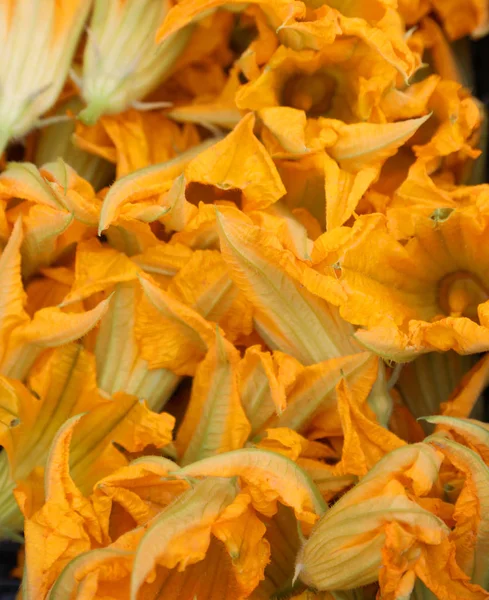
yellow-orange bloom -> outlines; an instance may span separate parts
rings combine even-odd
[[[487,317],[486,262],[483,252],[488,224],[486,217],[472,209],[434,212],[432,218],[420,217],[414,235],[404,244],[396,240],[388,230],[384,216],[373,215],[360,218],[351,232],[351,241],[338,262],[341,272],[341,280],[348,298],[341,308],[341,313],[348,321],[369,327],[356,333],[356,337],[361,343],[385,356],[401,361],[429,351],[453,349],[461,354],[478,352],[489,348],[489,333]],[[326,255],[317,240],[317,261]]]
[[[386,456],[365,476],[357,486],[345,494],[322,518],[302,547],[297,559],[296,572],[305,583],[321,590],[347,590],[379,580],[382,597],[390,599],[410,597],[417,576],[441,599],[450,600],[459,597],[484,600],[489,596],[479,585],[472,583],[456,561],[454,541],[450,537],[450,531],[442,519],[423,507],[423,497],[428,496],[438,477],[442,454],[426,444],[417,444],[396,450]]]
[[[61,429],[53,445],[47,469],[47,488],[46,501],[40,510],[30,515],[26,524],[27,558],[25,585],[28,592],[39,598],[78,597],[93,579],[92,598],[102,598],[110,582],[119,597],[142,598],[157,593],[170,600],[178,589],[184,599],[206,593],[211,597],[218,593],[231,600],[246,600],[252,593],[263,600],[286,584],[289,577],[288,566],[299,546],[297,528],[299,524],[307,531],[324,510],[324,503],[305,473],[291,461],[277,453],[257,449],[239,450],[201,461],[182,469],[170,461],[159,457],[140,458],[99,482],[90,496],[83,496],[69,475],[68,460],[70,441],[77,421],[73,421]],[[112,576],[104,567],[113,564]]]

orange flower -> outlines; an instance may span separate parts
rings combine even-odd
[[[436,350],[446,351],[452,349],[463,355],[487,349],[489,342],[489,331],[486,326],[486,301],[488,297],[485,287],[484,256],[481,252],[487,224],[485,217],[469,208],[465,210],[448,211],[447,218],[439,218],[436,211],[431,218],[420,218],[416,225],[415,235],[405,244],[398,242],[387,230],[385,218],[380,215],[361,217],[351,231],[351,241],[340,258],[341,278],[348,299],[341,307],[341,314],[349,321],[370,328],[357,332],[356,337],[361,343],[387,357],[401,361],[411,359],[420,353]],[[317,241],[318,253],[315,258],[319,262],[325,254]]]
[[[62,304],[67,306],[102,293],[110,303],[106,314],[102,319],[93,346],[97,362],[97,380],[100,388],[110,394],[120,391],[143,396],[154,410],[161,409],[174,390],[182,375],[193,375],[197,366],[215,341],[215,327],[206,318],[220,324],[231,339],[250,333],[252,327],[250,306],[232,283],[223,260],[218,253],[211,251],[199,251],[194,254],[184,246],[167,244],[151,245],[142,253],[131,258],[93,239],[79,244],[76,257],[74,281]],[[162,289],[145,272],[160,278]]]
[[[444,521],[421,506],[423,497],[428,495],[438,476],[442,455],[425,444],[418,444],[393,451],[378,463],[361,481],[357,486],[348,492],[325,514],[301,549],[296,563],[296,572],[305,583],[321,590],[346,590],[379,580],[382,597],[392,599],[410,596],[417,576],[440,598],[450,600],[457,597],[483,599],[489,596],[479,585],[471,583],[455,559],[455,544],[449,536],[450,532]]]
[[[182,470],[162,457],[143,457],[99,482],[90,497],[83,496],[74,484],[67,470],[69,447],[75,421],[64,426],[52,446],[47,473],[48,488],[46,502],[26,523],[27,561],[25,585],[28,593],[44,599],[51,587],[50,597],[69,591],[75,597],[79,597],[88,580],[94,580],[93,598],[101,598],[109,585],[118,590],[119,597],[138,597],[158,591],[170,600],[176,588],[189,599],[200,593],[222,593],[231,600],[248,598],[252,592],[263,600],[287,582],[287,561],[292,560],[299,543],[297,531],[298,523],[308,531],[325,507],[307,476],[293,462],[278,454],[263,450],[239,450],[195,463]],[[106,568],[111,561],[113,566],[112,575]],[[215,577],[201,576],[205,573],[215,573]],[[284,548],[284,535],[289,541]]]
[[[453,466],[465,476],[465,481],[456,501],[454,515],[455,527],[450,536],[455,543],[457,562],[473,583],[477,584],[487,590],[489,585],[486,548],[489,543],[487,508],[486,507],[489,489],[489,469],[476,453],[456,442],[433,435],[429,440],[434,446],[442,451]]]
[[[9,406],[10,418],[3,421],[0,441],[5,450],[1,455],[2,484],[0,493],[2,497],[1,526],[5,528],[18,528],[21,522],[18,508],[15,504],[12,490],[16,484],[15,496],[25,516],[34,512],[42,501],[44,490],[42,475],[49,448],[58,431],[72,416],[85,412],[76,430],[72,446],[71,473],[82,490],[87,490],[96,480],[128,462],[126,458],[112,446],[113,440],[130,452],[138,451],[150,444],[162,447],[170,444],[174,419],[168,415],[151,413],[136,397],[120,394],[109,400],[98,393],[94,357],[78,345],[70,344],[54,351],[31,370],[26,387],[14,380],[4,378],[0,379],[0,391],[3,405]]]
[[[330,117],[348,122],[378,120],[378,105],[383,94],[392,87],[397,75],[396,70],[378,53],[353,37],[341,38],[317,51],[309,50],[296,51],[281,45],[271,58],[259,76],[241,88],[236,97],[237,106],[242,109],[259,110],[275,106],[287,106],[304,111],[308,117]]]

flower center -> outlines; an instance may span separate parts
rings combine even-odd
[[[286,83],[283,92],[283,104],[295,108],[303,110],[310,116],[319,116],[329,112],[336,87],[336,79],[326,73],[315,73],[310,75],[304,74],[298,74],[290,78]]]
[[[443,278],[439,285],[439,304],[444,314],[454,317],[459,317],[463,316],[478,322],[478,316],[477,309],[478,305],[489,299],[489,292],[477,276],[471,273],[465,272],[456,272],[448,275]]]

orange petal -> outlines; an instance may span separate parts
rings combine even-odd
[[[264,147],[254,135],[253,130],[255,120],[253,114],[246,115],[228,136],[213,147],[199,154],[185,169],[185,175],[188,181],[211,185],[224,190],[237,189],[242,191],[247,210],[263,209],[274,203],[285,194],[285,189],[274,164]]]
[[[338,165],[335,161],[325,154],[324,159],[326,206],[326,220],[328,231],[340,226],[344,224],[353,214],[360,200],[370,185],[376,178],[378,174],[376,169],[372,168],[365,168],[356,173],[352,173],[342,169]]]
[[[130,174],[117,181],[110,189],[104,200],[100,214],[99,233],[105,230],[123,214],[126,205],[132,205],[147,200],[160,207],[165,194],[169,191],[175,178],[181,174],[190,160],[208,147],[214,144],[216,140],[210,140],[183,153],[170,161],[141,169]]]
[[[208,250],[196,250],[186,264],[173,278],[168,287],[168,292],[186,304],[193,308],[208,320],[217,323],[225,331],[227,339],[234,342],[237,338],[251,334],[253,327],[252,321],[253,311],[251,305],[243,293],[239,290],[230,277],[227,265],[219,252]]]
[[[360,409],[344,379],[342,379],[337,386],[338,404],[338,409],[344,433],[344,442],[341,461],[333,470],[339,474],[348,474],[365,475],[382,457],[390,451],[405,445],[403,441],[395,435],[368,418]]]
[[[195,487],[184,494],[179,501],[167,509],[152,522],[140,542],[135,556],[131,579],[131,598],[137,598],[138,592],[148,578],[154,579],[157,563],[169,569],[178,567],[181,572],[188,566],[205,559],[210,543],[212,525],[227,506],[232,503],[237,493],[235,483],[226,479],[210,478],[198,483]],[[188,540],[191,535],[192,546],[189,552]]]
[[[381,165],[388,158],[396,153],[399,147],[403,145],[430,116],[430,115],[395,123],[376,124],[370,123],[361,123],[350,125],[335,121],[331,124],[339,135],[339,139],[329,151],[331,155],[338,163],[341,168],[351,171],[359,171],[365,167]]]
[[[23,235],[22,230],[22,224],[19,218],[13,229],[8,242],[0,256],[0,271],[2,274],[2,284],[0,292],[0,365],[5,359],[5,353],[8,339],[14,329],[28,320],[27,315],[24,310],[25,298],[25,294],[22,283],[21,274],[21,258],[20,249]]]
[[[3,365],[3,372],[9,376],[23,379],[43,348],[51,348],[66,344],[83,336],[94,327],[106,311],[110,298],[99,303],[95,308],[84,313],[64,313],[58,308],[44,308],[37,312],[31,322],[19,327],[10,338],[8,348],[8,358]]]
[[[63,302],[64,306],[89,297],[97,292],[109,289],[112,285],[137,279],[140,271],[136,264],[124,254],[102,244],[96,238],[85,241],[78,242],[75,267],[75,280],[72,289]]]
[[[461,491],[456,501],[454,514],[455,526],[451,536],[456,546],[456,560],[461,569],[469,576],[471,582],[487,589],[489,582],[486,548],[489,544],[489,516],[488,512],[489,494],[489,469],[476,453],[456,442],[446,439],[440,439],[435,435],[429,438],[431,443],[441,450],[452,464],[465,475],[465,480]]]
[[[335,434],[330,430],[340,426],[337,415],[336,402],[336,386],[343,376],[347,379],[354,393],[366,399],[375,380],[377,373],[377,357],[369,353],[359,353],[335,359],[331,359],[305,368],[298,374],[294,383],[287,395],[287,408],[277,417],[272,422],[274,426],[287,427],[299,432],[316,427],[321,431],[321,436]],[[324,414],[324,421],[329,422],[329,432],[325,431],[319,421]]]
[[[136,336],[141,349],[141,355],[148,363],[150,368],[167,368],[180,375],[187,374],[193,374],[197,365],[206,353],[208,347],[215,341],[215,328],[192,309],[162,290],[145,278],[139,278],[146,298],[139,305],[137,311]]]

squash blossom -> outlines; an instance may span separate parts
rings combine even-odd
[[[19,599],[41,600],[489,600],[489,431],[482,399],[489,380],[489,184],[483,182],[487,117],[483,104],[473,96],[474,77],[463,36],[480,37],[488,30],[488,2],[477,0],[0,0],[0,270],[0,538],[23,544],[14,576],[22,579]]]

